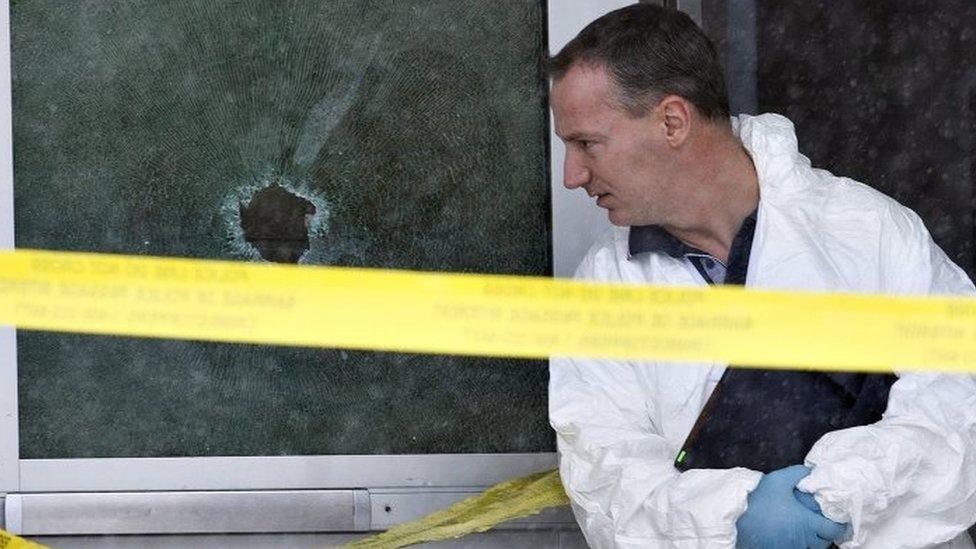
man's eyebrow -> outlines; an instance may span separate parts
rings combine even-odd
[[[559,136],[565,141],[594,141],[599,139],[601,137],[599,135],[583,132],[573,132],[565,136]]]

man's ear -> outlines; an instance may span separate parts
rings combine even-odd
[[[666,140],[673,147],[677,147],[681,145],[686,141],[691,130],[692,118],[692,108],[690,103],[685,99],[676,95],[670,95],[661,100],[657,108],[664,123]]]

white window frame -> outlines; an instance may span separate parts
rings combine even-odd
[[[99,505],[99,498],[79,498],[78,494],[103,495],[107,506],[114,500],[146,502],[146,494],[159,493],[160,508],[175,501],[174,494],[194,494],[193,505],[207,507],[199,492],[211,492],[226,515],[227,494],[242,494],[241,505],[253,500],[252,491],[270,491],[269,501],[277,501],[282,491],[294,491],[296,495],[312,490],[354,493],[356,505],[349,506],[350,519],[310,528],[317,531],[378,529],[433,509],[488,486],[510,478],[556,467],[556,454],[474,454],[147,458],[19,459],[19,445],[15,330],[0,326],[0,497],[6,495],[6,511],[0,498],[0,523],[18,534],[58,534],[51,528],[53,514],[75,505]],[[9,0],[0,0],[0,250],[14,247],[12,124]],[[562,265],[576,262],[582,254],[570,242],[580,239],[579,220],[599,224],[603,216],[583,197],[568,193],[562,187],[562,144],[552,134],[552,164],[554,253],[557,276],[568,274]],[[555,52],[588,22],[606,11],[628,4],[631,0],[549,0],[549,48]],[[95,533],[140,533],[139,527],[115,519],[103,523]],[[547,516],[526,527],[573,525],[570,513]],[[401,502],[408,509],[392,516],[385,502]],[[255,527],[260,531],[277,532],[273,522]],[[679,5],[691,14],[701,10],[687,6],[701,1]],[[215,523],[213,532],[227,530]],[[84,533],[65,528],[64,534]]]
[[[17,373],[15,330],[11,327],[0,327],[0,493],[19,491],[20,487]],[[9,0],[1,0],[0,5],[0,71],[0,251],[14,248],[12,126],[11,107],[11,74],[9,28]]]

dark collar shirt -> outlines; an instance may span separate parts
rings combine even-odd
[[[708,284],[728,284],[745,285],[749,259],[755,230],[757,214],[754,210],[742,223],[732,243],[727,265],[708,253],[685,244],[662,228],[655,225],[631,227],[629,238],[629,254],[631,258],[644,253],[663,253],[678,259],[682,259],[699,273]]]

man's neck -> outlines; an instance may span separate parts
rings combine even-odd
[[[674,224],[664,224],[663,228],[688,245],[708,253],[724,263],[728,262],[729,252],[735,237],[744,219],[758,208],[759,196],[758,178],[752,159],[737,138],[731,134],[708,137],[700,146],[700,150],[696,151],[693,171],[688,174],[696,183],[688,187],[696,190],[688,196],[688,201],[683,204],[682,215]]]

